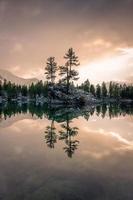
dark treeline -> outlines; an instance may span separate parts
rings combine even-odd
[[[35,84],[33,82],[30,86],[22,85],[24,86],[13,84],[9,81],[8,83],[5,79],[4,82],[0,82],[0,96],[2,96],[4,98],[8,98],[9,101],[13,99],[14,99],[18,98],[22,96],[25,97],[29,96],[31,98],[35,98],[37,94],[39,96],[43,95],[45,97],[49,96],[48,95],[48,86],[47,82],[45,82],[39,81],[39,82]]]
[[[85,91],[86,92],[91,93],[95,97],[99,99],[106,98],[111,98],[119,100],[120,99],[133,99],[133,85],[119,84],[114,82],[110,82],[108,86],[103,82],[100,86],[100,84],[97,84],[96,86],[90,83],[89,80],[87,80],[79,86],[75,86],[79,89],[81,89]],[[8,83],[5,79],[4,82],[0,82],[0,96],[4,98],[8,98],[9,101],[13,99],[19,98],[20,96],[27,97],[27,96],[32,99],[32,98],[36,98],[36,96],[42,96],[47,98],[48,96],[48,82],[44,82],[40,81],[39,82],[35,84],[33,82],[30,86],[22,85],[24,86],[12,84],[10,81]]]
[[[24,86],[14,84],[9,81],[5,80],[4,81],[0,81],[0,97],[9,101],[15,99],[22,99],[21,97],[27,97],[31,99],[35,99],[37,96],[42,97],[47,97],[51,98],[49,95],[49,88],[58,85],[58,88],[62,86],[64,86],[66,95],[70,94],[70,86],[73,86],[73,88],[81,89],[85,91],[86,92],[91,93],[95,98],[102,99],[107,99],[107,98],[120,100],[118,99],[133,99],[133,85],[120,84],[113,82],[108,83],[110,84],[106,84],[104,81],[101,85],[99,84],[95,85],[91,83],[90,83],[88,79],[83,83],[79,86],[74,86],[75,80],[76,82],[79,78],[78,74],[79,75],[77,70],[75,70],[75,67],[79,66],[79,61],[72,47],[67,52],[64,57],[65,62],[63,66],[59,66],[55,60],[55,57],[49,57],[46,62],[44,69],[44,73],[46,77],[46,81],[45,82],[41,81],[35,84],[33,82],[30,86],[22,85]]]
[[[101,85],[99,84],[98,83],[95,87],[95,85],[90,83],[91,82],[87,79],[86,81],[79,86],[76,86],[79,88],[84,90],[84,91],[92,93],[95,97],[99,99],[104,98],[111,98],[119,100],[120,99],[133,99],[133,85],[119,84],[115,82],[110,81],[109,85],[108,83],[107,85],[104,81]]]
[[[46,104],[42,105],[44,106],[39,105],[37,106],[34,104],[24,104],[21,106],[17,105],[14,103],[10,103],[4,106],[0,106],[0,118],[6,119],[19,114],[24,114],[29,113],[33,116],[35,116],[41,119],[44,118],[48,118],[49,120],[53,120],[58,122],[62,122],[66,120],[66,117],[69,112],[69,118],[70,120],[78,117],[79,116],[83,116],[87,121],[89,118],[89,117],[95,114],[98,116],[101,116],[103,119],[105,116],[109,116],[111,118],[121,116],[129,115],[133,115],[133,104],[117,103],[113,103],[98,105],[89,109],[85,108],[79,109],[72,108],[74,109],[69,108],[65,107],[67,108],[53,108],[55,107],[49,108],[50,107]]]

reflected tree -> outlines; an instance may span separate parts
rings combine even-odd
[[[47,118],[51,120],[54,119],[54,121],[62,122],[65,121],[66,117],[66,115],[63,111],[67,110],[65,106],[65,108],[49,107],[51,106],[46,104],[42,105],[37,105],[37,107],[34,103],[26,104],[19,105],[15,103],[6,103],[8,104],[4,104],[0,105],[0,113],[2,116],[2,118],[6,119],[19,114],[24,114],[29,113],[33,116],[37,117],[41,119],[46,117]],[[105,117],[106,114],[108,114],[110,118],[121,116],[121,115],[124,116],[127,114],[129,115],[133,115],[133,105],[132,103],[128,104],[122,103],[108,103],[110,104],[105,104],[97,105],[96,107],[81,109],[76,114],[72,111],[73,112],[69,113],[69,119],[71,114],[71,119],[80,116],[84,116],[84,117],[87,121],[89,118],[90,117],[96,113],[96,115],[100,116]]]
[[[84,114],[84,118],[88,121],[90,117],[90,111],[86,111]]]
[[[107,105],[106,104],[102,104],[101,109],[102,114],[102,118],[104,118],[106,114],[107,110]]]
[[[70,121],[68,115],[66,121],[66,122],[61,125],[62,129],[60,132],[60,136],[59,139],[64,141],[66,145],[64,148],[65,152],[67,153],[68,157],[72,158],[72,156],[77,148],[79,143],[79,141],[74,139],[74,138],[78,133],[78,128],[76,127],[70,127],[70,123],[73,121]]]
[[[97,105],[96,108],[96,115],[99,116],[101,112],[101,105]]]
[[[90,115],[93,116],[95,111],[95,107],[90,110]]]
[[[110,119],[114,117],[120,117],[118,116],[123,115],[124,116],[127,112],[126,113],[124,108],[122,112],[121,108],[123,107],[118,104],[112,104],[110,103],[108,107],[110,108],[108,108],[109,110],[109,115]]]
[[[48,147],[53,148],[54,148],[56,141],[57,143],[57,138],[56,129],[54,125],[54,120],[52,120],[51,123],[51,125],[46,127],[45,136],[45,140]]]

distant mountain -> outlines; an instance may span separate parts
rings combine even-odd
[[[38,81],[38,79],[36,78],[26,79],[16,76],[10,72],[6,70],[2,69],[0,69],[0,80],[4,81],[2,80],[6,79],[7,81],[11,81],[13,83],[23,85],[30,85],[32,83],[37,83]]]

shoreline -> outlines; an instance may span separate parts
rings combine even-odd
[[[53,107],[53,105],[58,106],[63,105],[61,106],[70,105],[77,105],[81,106],[84,105],[88,106],[90,105],[103,104],[116,103],[120,104],[118,103],[133,103],[133,99],[110,99],[112,98],[100,99],[95,98],[91,99],[88,99],[83,102],[79,101],[81,100],[70,99],[72,100],[68,99],[66,101],[57,99],[51,99],[43,97],[36,98],[22,97],[21,99],[17,98],[13,98],[9,100],[6,98],[4,98],[0,97],[0,102],[1,106],[3,103],[3,105],[8,103],[9,104],[15,103],[18,104],[22,105],[25,104],[34,104],[38,105],[49,104],[47,105],[51,104]]]

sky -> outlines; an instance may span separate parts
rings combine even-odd
[[[133,0],[28,0],[24,1],[18,0],[0,0],[0,69],[6,69],[18,76],[26,78],[37,77],[44,78],[44,71],[46,60],[49,56],[54,56],[58,64],[61,65],[65,63],[63,57],[68,48],[73,47],[80,60],[80,65],[78,69],[80,76],[79,82],[81,82],[88,78],[94,83],[112,80],[133,82]]]

